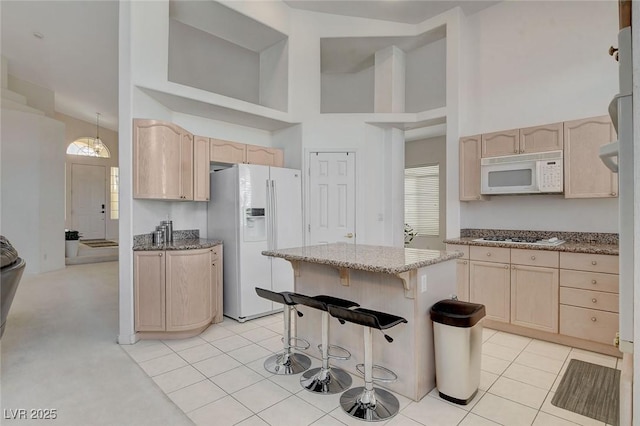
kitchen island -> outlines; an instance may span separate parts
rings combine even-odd
[[[451,252],[336,243],[332,244],[267,251],[263,255],[282,258],[291,262],[294,271],[296,292],[311,296],[324,294],[353,301],[365,308],[376,310],[404,317],[409,322],[386,331],[393,339],[392,343],[387,342],[382,333],[373,331],[373,362],[392,370],[399,376],[396,382],[382,385],[417,402],[435,387],[435,373],[432,326],[428,311],[437,301],[451,297],[456,292],[456,263],[451,261],[462,256],[460,252]],[[330,344],[344,347],[352,353],[351,359],[346,361],[332,361],[333,365],[344,368],[357,377],[355,365],[363,362],[363,327],[348,323],[343,325],[333,318],[330,323]],[[297,320],[297,336],[311,342],[309,354],[318,358],[317,347],[321,339],[321,311],[298,305],[297,309],[305,315]]]

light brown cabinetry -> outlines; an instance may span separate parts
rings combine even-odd
[[[510,320],[510,300],[511,296],[510,287],[510,273],[509,264],[478,261],[470,260],[469,276],[470,302],[479,303],[485,305],[486,315],[487,319],[508,323]]]
[[[474,201],[484,199],[481,195],[481,176],[480,172],[481,150],[481,135],[460,138],[459,155],[459,162],[460,166],[459,173],[459,197],[461,201]]]
[[[618,192],[618,184],[617,175],[608,169],[599,158],[599,149],[602,145],[612,142],[616,137],[615,130],[608,115],[586,119],[564,122],[564,163],[565,185],[565,198],[585,198],[616,197]]]
[[[469,301],[469,246],[465,245],[460,245],[446,244],[446,251],[459,251],[463,253],[463,257],[456,259],[456,295],[459,300],[467,302]]]
[[[133,126],[133,198],[180,200],[193,199],[193,136],[180,127],[173,124],[155,120],[146,120],[136,119]]]
[[[135,327],[137,332],[166,332],[168,336],[173,332],[199,332],[212,322],[222,321],[222,245],[212,248],[189,250],[155,251],[134,251]]]
[[[564,138],[563,131],[563,122],[546,125],[530,127],[519,130],[520,134],[520,142],[519,153],[531,153],[562,150]]]
[[[520,149],[520,136],[519,129],[510,130],[484,134],[481,136],[482,144],[482,149],[481,154],[482,158],[510,155],[518,154]]]
[[[210,177],[209,173],[210,165],[210,145],[209,138],[198,136],[194,136],[194,175],[193,173],[194,186],[193,197],[194,201],[209,201],[210,193]]]
[[[511,265],[511,323],[517,325],[554,333],[558,333],[558,304],[559,272],[557,268],[522,265]]]
[[[571,253],[560,253],[560,299],[560,333],[566,335],[611,345],[618,329],[618,256]]]
[[[226,163],[230,164],[243,163],[246,161],[246,145],[241,143],[211,138],[210,139],[210,161],[213,162]]]
[[[280,167],[284,167],[284,154],[281,149],[265,147],[261,146],[245,144],[210,138],[211,154],[210,159],[212,162],[232,164],[241,163],[265,165],[269,166]]]

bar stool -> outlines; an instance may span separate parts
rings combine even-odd
[[[336,306],[329,305],[328,310],[331,315],[339,319],[341,323],[350,322],[364,326],[364,363],[356,366],[357,371],[364,376],[365,386],[350,389],[341,395],[340,403],[344,411],[352,417],[367,421],[380,421],[388,419],[396,415],[399,410],[399,401],[393,394],[383,389],[372,386],[374,381],[383,382],[391,382],[397,380],[397,375],[390,370],[373,364],[372,329],[386,330],[401,323],[407,323],[406,319],[394,315],[362,308],[358,308],[351,310]],[[374,368],[387,374],[390,378],[377,377],[373,376]],[[390,343],[394,340],[389,336],[384,334],[386,340]]]
[[[308,349],[310,345],[306,340],[295,337],[291,337],[291,311],[295,309],[296,303],[290,299],[290,292],[276,292],[256,287],[256,292],[259,296],[277,303],[284,304],[284,313],[283,352],[275,354],[266,359],[264,363],[264,368],[271,373],[279,375],[291,375],[300,373],[308,369],[311,364],[310,358],[304,354],[294,353],[290,350],[295,349],[301,350]],[[291,341],[294,341],[294,346],[291,345]],[[298,345],[299,341],[303,345]],[[297,313],[301,316],[303,314]]]
[[[324,295],[311,297],[293,292],[290,296],[291,300],[298,304],[307,306],[322,311],[322,337],[321,344],[317,346],[322,355],[322,366],[306,371],[302,376],[300,380],[302,386],[309,391],[324,394],[333,394],[342,392],[350,387],[352,382],[352,378],[347,372],[342,369],[329,366],[329,359],[348,360],[351,356],[349,351],[341,347],[334,345],[329,345],[329,320],[328,305],[332,305],[349,308],[360,305],[351,301]],[[329,353],[330,349],[335,349],[344,352],[345,356],[341,356]]]

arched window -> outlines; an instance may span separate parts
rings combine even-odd
[[[110,158],[110,153],[107,147],[98,139],[91,137],[83,137],[76,140],[69,145],[66,152],[67,154],[83,156]]]

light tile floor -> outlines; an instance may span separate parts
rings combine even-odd
[[[339,395],[320,396],[301,389],[298,376],[274,376],[262,369],[264,358],[281,349],[282,316],[278,314],[242,323],[226,318],[223,323],[212,326],[198,337],[176,341],[141,341],[134,345],[122,346],[128,353],[180,409],[197,425],[237,425],[312,425],[324,426],[365,424],[347,416],[338,405]],[[479,393],[468,406],[460,406],[442,400],[435,389],[418,403],[400,396],[401,412],[385,424],[392,426],[408,425],[469,426],[502,425],[512,426],[523,425],[549,426],[576,425],[604,425],[604,423],[555,407],[550,403],[570,359],[575,358],[611,367],[619,366],[616,358],[506,333],[484,329],[481,381]],[[354,386],[362,385],[362,380],[354,376]],[[312,367],[319,366],[319,360],[313,359]]]

